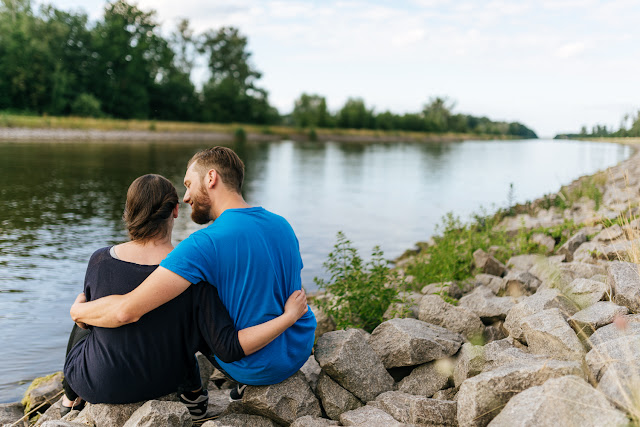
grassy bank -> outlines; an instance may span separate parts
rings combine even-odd
[[[467,134],[457,133],[434,133],[399,131],[389,131],[362,129],[342,129],[328,128],[306,129],[283,126],[270,126],[235,123],[226,124],[212,123],[157,121],[151,120],[127,120],[104,118],[61,117],[22,115],[0,113],[0,128],[42,129],[51,130],[64,130],[127,131],[160,134],[217,134],[232,139],[237,130],[242,128],[251,140],[253,136],[270,137],[281,139],[329,141],[329,140],[363,142],[372,141],[407,141],[426,142],[459,141],[473,139],[487,140],[492,139],[520,139],[516,136]]]

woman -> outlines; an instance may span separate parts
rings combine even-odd
[[[262,324],[236,331],[230,317],[219,298],[215,287],[206,282],[189,287],[183,294],[142,317],[138,322],[114,329],[94,327],[86,331],[75,325],[70,337],[64,371],[65,379],[61,414],[84,404],[81,399],[94,403],[128,403],[151,399],[177,391],[195,419],[202,418],[206,415],[208,397],[205,384],[204,391],[200,383],[199,371],[194,353],[199,350],[212,360],[214,354],[224,361],[234,361],[261,349],[283,332],[307,311],[306,297],[303,291],[295,291],[287,301],[282,315]],[[151,273],[173,248],[171,238],[174,221],[178,214],[178,195],[172,183],[160,175],[145,175],[136,179],[129,188],[123,216],[131,241],[96,251],[90,259],[85,279],[84,293],[87,301],[113,294],[125,294],[136,288]]]

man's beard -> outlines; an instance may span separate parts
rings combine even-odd
[[[199,191],[197,196],[193,198],[191,217],[192,221],[198,224],[206,224],[213,220],[210,213],[211,209],[211,201],[207,193],[203,191]]]

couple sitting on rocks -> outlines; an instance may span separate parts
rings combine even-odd
[[[208,401],[207,385],[201,383],[195,352],[201,351],[217,369],[239,385],[231,391],[231,398],[240,399],[246,385],[267,385],[281,382],[299,370],[311,354],[316,321],[306,302],[306,296],[301,288],[302,261],[296,236],[286,220],[260,207],[250,207],[241,195],[245,167],[235,152],[225,147],[214,147],[195,154],[189,162],[184,181],[186,191],[183,201],[192,207],[192,220],[199,224],[214,223],[190,235],[173,249],[171,235],[179,204],[176,189],[166,178],[158,175],[145,175],[136,179],[129,188],[123,217],[132,241],[97,250],[89,261],[83,290],[71,308],[71,316],[76,323],[70,337],[64,369],[65,379],[61,413],[81,408],[85,401],[93,403],[129,403],[152,399],[177,391],[194,419],[205,418]]]

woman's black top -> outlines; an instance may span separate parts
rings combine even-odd
[[[244,357],[233,322],[221,301],[214,286],[204,282],[190,287],[179,296],[145,315],[137,322],[117,328],[92,327],[89,336],[71,349],[65,361],[64,374],[71,388],[81,397],[90,403],[128,403],[151,399],[174,392],[193,375],[195,351],[214,353],[223,360],[234,361]],[[143,282],[157,267],[132,263],[113,258],[108,247],[96,251],[90,259],[85,278],[84,292],[88,301],[115,294],[126,294]]]

